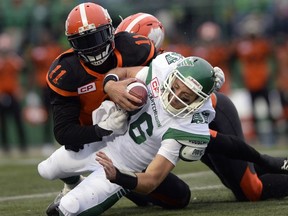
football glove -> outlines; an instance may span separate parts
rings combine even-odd
[[[217,67],[214,67],[215,79],[215,90],[218,91],[220,90],[225,81],[225,77],[224,73],[221,68]]]
[[[126,111],[120,110],[116,110],[110,114],[107,118],[99,122],[98,125],[101,128],[105,130],[112,131],[114,135],[119,135],[124,134],[127,130],[128,124],[128,120],[127,122],[128,115]]]

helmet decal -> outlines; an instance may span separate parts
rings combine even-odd
[[[80,4],[79,10],[80,8],[80,13],[82,24],[84,28],[88,26],[88,21],[85,8],[85,4]],[[87,28],[86,30],[88,30]]]
[[[125,29],[125,31],[130,32],[134,33],[133,32],[133,30],[132,30],[134,27],[136,25],[142,20],[145,18],[150,16],[151,17],[153,16],[149,14],[144,14],[144,13],[142,14],[141,15],[137,17],[133,20],[132,21]]]

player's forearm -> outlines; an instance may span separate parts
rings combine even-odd
[[[133,190],[133,191],[144,194],[148,194],[150,193],[158,187],[163,180],[165,178],[157,178],[150,174],[145,172],[143,173],[137,173],[129,172],[117,169],[116,170],[116,176],[111,180],[110,178],[110,181],[119,185],[127,189]]]
[[[150,193],[156,189],[166,177],[174,167],[174,164],[170,162],[167,158],[159,154],[157,154],[147,168],[144,173],[137,173],[138,181],[137,187],[135,189],[136,192],[144,193],[146,194]]]
[[[63,105],[53,105],[54,132],[55,138],[59,144],[64,145],[68,149],[75,151],[77,151],[82,148],[84,144],[95,142],[101,140],[102,136],[98,132],[100,131],[94,125],[82,126],[79,121],[79,109],[72,104],[70,105],[67,104]]]
[[[133,190],[136,192],[144,194],[148,194],[155,190],[161,183],[164,180],[161,178],[156,178],[151,175],[150,175],[147,173],[137,173],[138,182],[136,188]]]
[[[59,126],[59,130],[57,127],[54,133],[55,134],[55,138],[59,144],[64,145],[67,147],[70,146],[80,147],[84,145],[85,144],[93,142],[100,141],[102,138],[101,134],[97,133],[100,130],[93,125],[89,126],[71,125],[65,125],[65,127],[63,127]]]
[[[142,66],[136,66],[134,67],[121,67],[115,68],[111,70],[107,73],[107,75],[110,74],[114,74],[118,76],[119,80],[123,80],[127,78],[134,78],[138,72],[139,71],[144,67]]]
[[[126,171],[117,169],[113,164],[113,161],[103,152],[100,151],[96,153],[96,159],[103,167],[105,171],[107,179],[108,179],[113,183],[120,185],[124,188],[132,190],[137,192],[146,194],[150,193],[157,188],[170,172],[174,168],[174,164],[172,163],[162,155],[157,154],[153,160],[148,166],[145,172],[140,173],[136,173],[132,171]]]

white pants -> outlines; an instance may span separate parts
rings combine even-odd
[[[105,144],[101,142],[96,142],[98,143],[85,144],[83,149],[78,152],[70,151],[71,150],[66,150],[64,146],[63,146],[58,149],[47,159],[38,164],[38,171],[41,176],[46,179],[51,180],[68,177],[84,173],[88,171],[93,171],[99,166],[95,159],[96,157],[95,151],[96,152],[105,146]]]
[[[61,200],[59,208],[64,215],[69,216],[79,215],[81,212],[85,211],[92,215],[98,215],[114,205],[121,197],[125,195],[128,191],[123,189],[122,187],[107,180],[103,167],[95,160],[97,151],[103,148],[104,144],[99,142],[91,144],[86,144],[83,149],[78,152],[68,151],[63,146],[58,149],[47,159],[41,162],[38,166],[38,171],[41,176],[46,179],[51,180],[73,176],[89,171],[93,172],[88,176],[78,185],[64,196]]]
[[[99,215],[106,210],[110,208],[123,196],[128,192],[128,190],[124,190],[121,186],[111,183],[106,177],[103,167],[99,164],[98,168],[88,176],[78,185],[74,189],[69,192],[61,199],[60,203],[59,208],[62,214],[66,216],[72,216],[81,215],[85,210],[85,215],[89,215],[94,216]]]

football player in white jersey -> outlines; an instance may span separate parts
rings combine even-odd
[[[284,197],[288,196],[288,189],[282,185],[286,185],[288,181],[288,175],[275,175],[275,173],[282,174],[287,174],[288,166],[286,157],[272,157],[258,153],[254,148],[243,141],[244,137],[239,116],[236,108],[230,99],[225,95],[215,91],[211,96],[216,113],[216,117],[209,126],[210,129],[215,131],[211,135],[210,142],[201,161],[207,165],[233,193],[238,201],[253,201]],[[184,208],[189,202],[187,194],[189,187],[185,187],[185,183],[178,178],[171,172],[161,185],[152,193],[147,196],[143,196],[134,192],[126,195],[130,200],[141,206],[149,204],[159,205],[166,208]],[[132,32],[136,31],[140,34],[149,38],[153,41],[164,41],[164,27],[158,19],[151,14],[143,13],[138,13],[127,17],[121,22],[117,28],[117,32],[124,31]],[[225,79],[223,72],[216,73],[218,87],[215,88],[219,90]],[[127,105],[124,97],[113,96],[115,102]],[[169,188],[181,188],[180,193],[170,192]],[[157,49],[163,52],[161,43],[157,43]]]
[[[199,160],[204,153],[210,138],[209,125],[215,115],[210,96],[214,89],[215,83],[215,76],[213,67],[206,60],[196,57],[184,58],[180,55],[175,53],[165,53],[154,59],[149,67],[144,67],[137,73],[140,68],[130,68],[136,76],[147,84],[149,94],[147,104],[137,112],[130,116],[127,132],[122,136],[115,137],[112,141],[107,141],[105,147],[100,151],[113,159],[113,163],[117,168],[125,185],[120,186],[112,183],[107,179],[102,165],[95,160],[95,154],[92,150],[89,154],[78,152],[78,158],[70,158],[61,153],[57,159],[57,154],[47,163],[52,163],[57,160],[65,160],[67,166],[71,166],[71,170],[60,169],[58,173],[64,177],[72,173],[81,173],[85,170],[94,171],[78,185],[61,199],[59,207],[60,214],[67,215],[78,215],[85,211],[85,215],[98,215],[110,207],[131,189],[135,189],[135,186],[140,187],[136,190],[149,192],[159,185],[169,172],[173,169],[180,157],[187,158],[191,160]],[[123,173],[118,170],[126,170],[132,173],[136,172],[141,173],[144,169],[154,177],[148,185],[145,181],[141,187],[137,181],[137,177]],[[86,165],[77,169],[77,163],[85,157]],[[49,175],[50,171],[43,167],[42,171],[44,171]],[[108,81],[107,85],[113,83]]]

